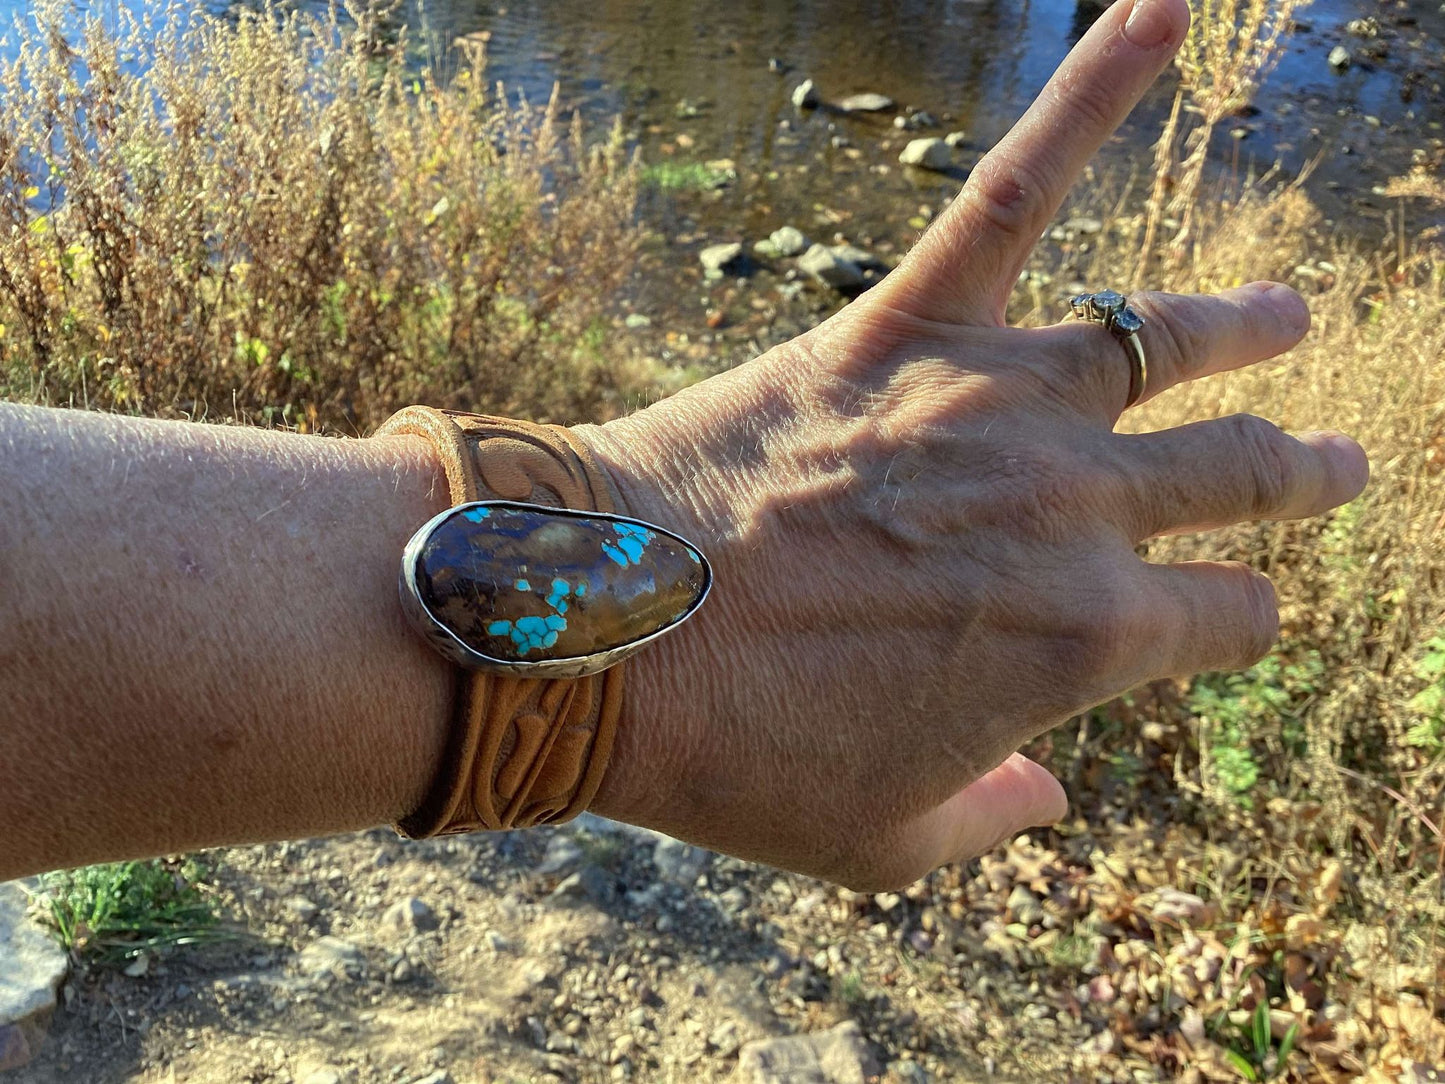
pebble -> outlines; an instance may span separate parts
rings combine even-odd
[[[888,110],[893,108],[895,104],[894,100],[882,94],[869,92],[851,95],[840,100],[837,104],[837,108],[844,113],[861,112],[875,112]]]
[[[948,133],[944,138],[944,142],[951,148],[956,148],[961,146],[968,140],[965,131],[957,130]]]
[[[439,1070],[426,1076],[414,1080],[411,1084],[453,1084],[453,1079],[450,1073],[446,1070]]]
[[[584,857],[583,849],[570,834],[560,832],[553,835],[546,848],[543,858],[536,868],[535,873],[546,876],[569,874],[582,864]]]
[[[1329,53],[1328,62],[1331,67],[1338,71],[1342,71],[1351,66],[1352,56],[1350,50],[1342,45],[1338,45]]]
[[[300,1078],[300,1084],[343,1084],[349,1078],[342,1070],[332,1066],[324,1066],[314,1070]]]
[[[699,254],[699,259],[705,270],[710,271],[721,272],[740,258],[743,252],[742,243],[730,242],[711,245],[703,249]]]
[[[364,954],[359,946],[342,938],[326,935],[307,945],[296,957],[296,966],[303,975],[312,979],[357,977],[364,972],[366,963]]]
[[[821,102],[813,80],[805,79],[792,90],[791,100],[794,106],[799,109],[809,109],[817,107]]]
[[[797,256],[806,250],[809,244],[808,240],[800,230],[792,226],[784,226],[773,231],[768,239],[775,253],[780,257],[784,258]]]
[[[798,261],[798,268],[823,283],[836,289],[845,289],[863,285],[867,279],[858,263],[837,257],[832,250],[822,244],[813,244]]]
[[[423,901],[415,897],[409,897],[393,904],[382,914],[382,924],[396,933],[411,934],[431,931],[438,928],[439,921],[433,909]]]
[[[944,139],[936,137],[926,137],[910,141],[899,156],[900,164],[938,171],[947,169],[952,161],[951,149]]]
[[[650,317],[644,314],[638,313],[629,313],[624,320],[624,326],[630,330],[638,330],[648,328],[652,326],[652,321]]]
[[[284,904],[294,915],[304,922],[309,922],[316,917],[320,909],[316,904],[306,897],[300,895],[289,897]]]
[[[659,838],[653,849],[653,862],[659,878],[665,882],[686,888],[692,887],[707,865],[711,856],[708,851],[669,837]]]
[[[549,902],[566,906],[581,902],[590,902],[596,904],[604,904],[610,902],[615,894],[615,886],[609,877],[597,868],[589,866],[564,878],[548,896]]]

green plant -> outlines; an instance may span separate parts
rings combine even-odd
[[[1306,741],[1302,717],[1303,703],[1314,693],[1325,668],[1317,651],[1307,651],[1300,659],[1288,661],[1274,654],[1242,673],[1211,673],[1194,680],[1186,701],[1187,709],[1200,721],[1202,750],[1214,779],[1240,806],[1253,808],[1253,794],[1262,772],[1261,759],[1268,755],[1270,744],[1283,754],[1296,757],[1304,754]]]
[[[862,973],[855,969],[847,973],[841,980],[839,988],[839,996],[846,1005],[855,1006],[862,1002],[865,998]]]
[[[1281,1073],[1300,1033],[1298,1023],[1292,1024],[1276,1045],[1272,1036],[1269,1003],[1262,998],[1242,1024],[1231,1023],[1222,1015],[1215,1029],[1215,1039],[1224,1044],[1224,1057],[1245,1081],[1255,1082],[1270,1080]]]
[[[648,164],[641,172],[641,179],[644,184],[665,192],[688,191],[704,191],[723,187],[731,181],[732,175],[728,172],[697,161],[669,161]]]
[[[143,953],[225,937],[209,899],[198,885],[205,873],[194,858],[173,861],[133,861],[92,866],[44,875],[41,879],[41,901],[59,944],[79,958],[113,966]]]
[[[1405,733],[1405,740],[1413,746],[1432,754],[1439,753],[1445,743],[1445,637],[1435,636],[1424,643],[1421,656],[1414,665],[1415,676],[1428,683],[1408,701],[1407,708],[1418,717]]]

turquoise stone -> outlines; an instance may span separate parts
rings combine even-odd
[[[430,615],[471,650],[497,660],[524,662],[578,658],[622,647],[658,632],[683,619],[699,604],[708,587],[709,570],[698,551],[683,539],[639,521],[500,502],[460,506],[437,521],[419,549],[414,576],[418,596]]]

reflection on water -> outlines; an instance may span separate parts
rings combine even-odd
[[[490,76],[539,101],[558,83],[565,99],[597,117],[619,115],[649,161],[731,159],[738,182],[704,200],[691,200],[670,231],[717,239],[754,240],[787,221],[815,234],[821,221],[854,240],[906,244],[921,205],[933,210],[977,159],[1011,124],[1099,11],[1098,0],[560,0],[412,0],[405,12],[421,62],[459,35],[487,33]],[[1240,165],[1283,162],[1290,171],[1317,157],[1322,162],[1311,185],[1328,212],[1348,228],[1383,233],[1392,204],[1371,190],[1410,167],[1412,154],[1431,160],[1440,153],[1445,96],[1441,89],[1445,10],[1432,0],[1319,0],[1303,11],[1304,26],[1290,38],[1289,53],[1257,99],[1259,110],[1234,125]],[[826,109],[801,115],[790,103],[790,91],[803,77],[813,78],[826,102],[857,91],[881,91],[905,110],[926,109],[941,123],[923,134],[967,133],[952,175],[926,174],[896,166],[897,153],[909,135],[890,127],[895,113],[844,117]],[[1166,78],[1103,158],[1121,173],[1143,159],[1171,90]],[[1334,44],[1362,45],[1344,29],[1350,19],[1377,15],[1386,26],[1384,54],[1335,73],[1325,60]],[[29,10],[23,0],[0,0],[0,22]],[[1428,212],[1412,206],[1416,222]]]

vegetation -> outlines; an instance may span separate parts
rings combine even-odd
[[[194,859],[170,861],[133,861],[93,866],[43,876],[41,901],[60,944],[78,958],[100,964],[117,965],[176,947],[223,936],[210,901],[197,884],[206,872]]]
[[[475,50],[448,84],[406,65],[405,35],[390,40],[373,14],[358,9],[352,22],[265,10],[221,22],[189,14],[187,4],[142,17],[123,5],[104,19],[46,0],[0,77],[0,388],[3,396],[158,415],[234,416],[304,429],[366,430],[397,406],[416,401],[570,421],[606,413],[643,385],[603,334],[606,301],[626,273],[640,236],[633,214],[638,178],[618,133],[589,145],[579,122],[565,123],[556,100],[536,108],[488,88]]]
[[[1160,683],[1093,713],[1040,749],[1070,781],[1077,819],[984,859],[981,872],[945,871],[910,891],[939,937],[984,942],[991,968],[1016,967],[1056,992],[1099,986],[1099,1026],[1119,1034],[1124,1055],[1195,1080],[1402,1080],[1410,1066],[1445,1062],[1445,546],[1445,266],[1437,239],[1407,229],[1413,201],[1445,195],[1428,176],[1399,179],[1398,239],[1388,252],[1362,251],[1331,235],[1300,185],[1212,176],[1209,151],[1218,124],[1244,106],[1275,59],[1295,0],[1197,0],[1197,24],[1180,60],[1181,86],[1139,208],[1122,200],[1088,250],[1062,253],[1054,280],[1133,281],[1176,292],[1212,291],[1263,278],[1291,281],[1310,300],[1315,328],[1289,359],[1184,385],[1130,415],[1126,425],[1149,430],[1247,410],[1295,430],[1338,426],[1362,440],[1374,464],[1370,488],[1352,505],[1312,522],[1253,524],[1150,544],[1150,560],[1245,559],[1275,580],[1283,614],[1279,650],[1248,672]],[[47,7],[16,61],[0,66],[0,395],[142,413],[238,416],[310,429],[364,430],[402,402],[425,401],[567,419],[606,413],[649,382],[611,349],[601,321],[640,235],[632,212],[639,183],[674,189],[711,186],[707,166],[666,164],[641,174],[616,136],[591,146],[552,102],[539,110],[488,91],[475,64],[448,86],[406,70],[401,51],[362,13],[351,32],[334,20],[242,16],[226,25],[170,15],[156,33],[121,14],[115,29]],[[194,935],[201,911],[166,866],[132,863],[76,873],[57,886],[56,924],[69,944],[135,947],[164,936],[168,914]],[[965,905],[1019,883],[1041,893],[1054,926],[1017,922],[984,939]],[[1015,316],[1035,323],[1061,318],[1057,300],[1020,294]],[[836,996],[851,1005],[884,980],[859,970],[843,977]],[[1053,1050],[1055,1080],[1076,1052]]]

